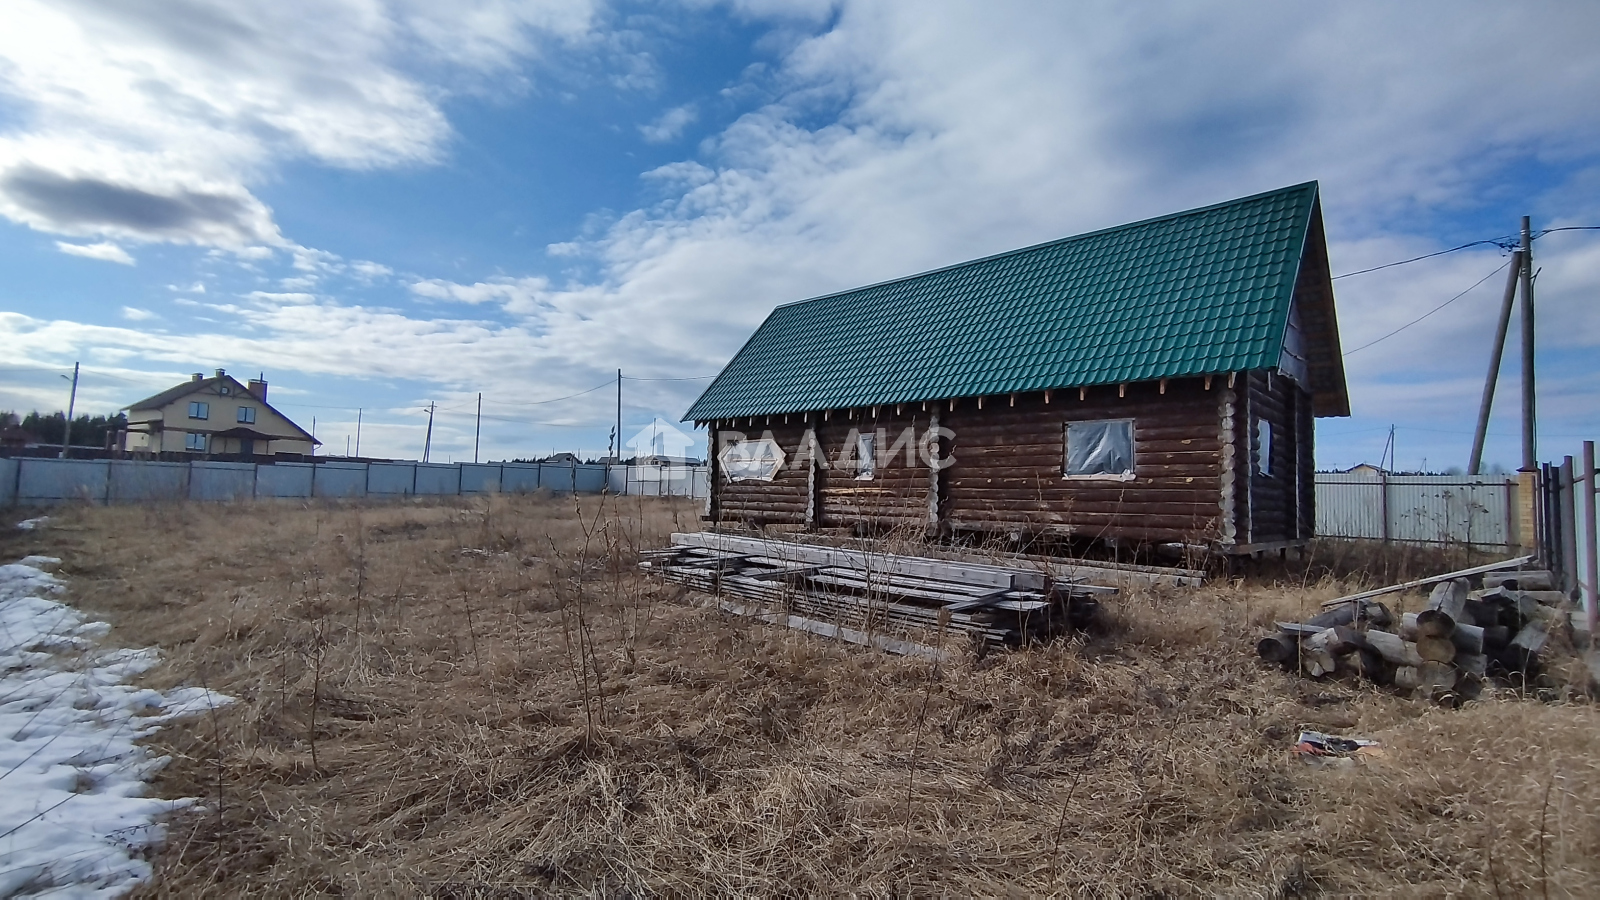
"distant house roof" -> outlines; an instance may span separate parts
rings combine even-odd
[[[317,445],[323,444],[291,419],[236,379],[225,374],[218,376],[187,381],[125,407],[129,411],[162,409],[188,395],[224,384],[257,402],[284,420],[301,435],[301,439]],[[260,434],[257,439],[285,440],[290,438]],[[141,431],[142,429],[130,427],[129,431]]]
[[[1371,475],[1375,476],[1383,474],[1394,474],[1379,466],[1367,463],[1361,463],[1342,471],[1343,474]]]
[[[693,421],[1109,384],[1277,367],[1299,282],[1314,401],[1319,415],[1349,415],[1316,181],[1276,191],[1063,239],[879,284],[777,307],[684,416]]]

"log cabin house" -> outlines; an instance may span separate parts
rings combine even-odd
[[[1177,543],[1233,554],[1297,546],[1314,535],[1313,417],[1350,415],[1317,185],[1310,183],[1042,244],[887,282],[780,306],[773,311],[684,417],[711,430],[710,520],[813,527],[918,527],[938,536],[964,532],[1105,539],[1124,544]]]

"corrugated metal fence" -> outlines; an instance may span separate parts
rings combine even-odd
[[[1316,473],[1316,529],[1318,536],[1373,539],[1426,544],[1455,544],[1502,548],[1516,541],[1515,479],[1504,476],[1359,475],[1338,473]]]
[[[434,464],[407,462],[248,463],[207,461],[169,462],[134,460],[71,460],[28,458],[0,458],[0,506],[53,504],[58,502],[129,503],[178,500],[227,501],[262,498],[385,498],[531,492],[542,488],[561,493],[623,493],[656,496],[706,497],[707,480],[705,468],[495,463],[485,464]]]
[[[0,506],[49,504],[62,502],[129,503],[174,500],[227,501],[258,498],[385,498],[529,492],[544,488],[561,493],[599,493],[706,498],[709,486],[707,467],[673,467],[488,463],[433,464],[410,462],[342,462],[265,464],[207,461],[78,460],[0,458]],[[1319,536],[1376,539],[1412,543],[1505,546],[1515,541],[1515,481],[1502,476],[1364,476],[1319,472],[1316,477],[1317,531]]]

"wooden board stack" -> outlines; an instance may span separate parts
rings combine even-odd
[[[1550,573],[1543,571],[1486,572],[1483,587],[1474,591],[1465,576],[1435,584],[1424,609],[1395,619],[1387,607],[1368,597],[1356,597],[1302,623],[1278,622],[1277,631],[1258,642],[1259,656],[1314,677],[1348,675],[1365,678],[1423,698],[1450,702],[1475,696],[1486,679],[1498,679],[1519,687],[1541,671],[1541,656],[1553,631],[1567,619],[1565,595],[1552,589]]]
[[[1016,647],[1081,627],[1096,613],[1098,598],[1116,591],[1114,587],[1058,579],[1046,568],[1011,567],[783,542],[711,533],[673,534],[671,547],[645,552],[641,568],[715,597],[727,611],[904,654],[941,655],[961,649],[960,643],[938,637],[942,633],[990,647]]]

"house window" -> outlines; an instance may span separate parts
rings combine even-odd
[[[186,450],[201,452],[205,452],[207,448],[207,434],[191,432],[186,434],[185,438],[186,442]]]
[[[872,480],[875,474],[875,435],[871,433],[857,434],[855,450],[856,456],[856,480]]]
[[[254,424],[256,420],[256,412],[255,408],[246,406],[238,407],[237,414],[237,419],[238,423]]]
[[[230,385],[224,384],[219,387],[219,393],[224,396],[230,395]]]
[[[782,466],[785,456],[776,441],[768,439],[742,440],[729,444],[722,452],[719,458],[723,470],[730,481],[760,480],[771,481]]]
[[[1065,430],[1065,477],[1130,479],[1134,478],[1133,420],[1102,420],[1067,423]]]
[[[188,414],[188,418],[204,420],[209,418],[209,406],[208,402],[193,401],[189,403]]]
[[[1257,418],[1256,423],[1256,454],[1254,460],[1254,469],[1257,474],[1266,475],[1271,475],[1271,453],[1272,435],[1269,421]]]

